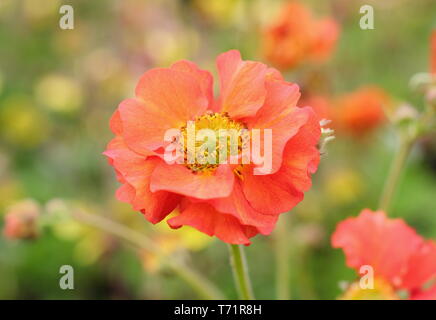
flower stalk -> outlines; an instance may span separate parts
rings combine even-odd
[[[383,189],[379,204],[379,209],[388,212],[399,181],[401,176],[401,174],[406,162],[414,141],[413,139],[402,138],[397,152],[393,159],[391,167],[386,181]]]
[[[274,235],[275,259],[276,259],[276,291],[277,299],[282,300],[290,300],[290,268],[291,270],[290,261],[289,239],[288,232],[288,226],[286,217],[283,217],[279,225],[278,223],[277,229]]]
[[[252,289],[251,283],[248,272],[248,267],[244,251],[243,245],[239,245],[229,244],[230,257],[230,261],[233,273],[235,283],[238,290],[240,300],[254,300],[255,298]]]
[[[218,288],[217,288],[207,279],[194,269],[178,261],[173,259],[162,253],[158,246],[155,245],[151,239],[136,231],[104,217],[100,215],[90,214],[80,211],[76,211],[73,215],[75,219],[81,222],[100,229],[133,244],[158,256],[162,259],[163,263],[182,279],[196,291],[199,296],[205,299],[218,300],[226,299]]]

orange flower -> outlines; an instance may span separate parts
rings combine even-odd
[[[339,97],[336,102],[335,114],[333,118],[335,128],[340,131],[348,133],[356,137],[362,137],[381,125],[385,120],[385,115],[383,109],[389,102],[389,98],[384,91],[376,87],[363,87],[351,93]]]
[[[436,299],[436,286],[427,290],[423,288],[425,284],[436,278],[436,242],[429,240],[425,240],[419,235],[401,219],[388,219],[383,211],[373,212],[365,208],[357,218],[349,218],[339,224],[332,237],[332,246],[336,248],[342,248],[345,254],[347,265],[359,272],[362,266],[369,266],[373,268],[375,281],[375,289],[371,289],[373,296],[393,299],[398,298],[395,291],[402,290],[408,291],[410,299]],[[355,285],[346,295],[349,299],[366,295],[361,291],[370,289],[357,289]]]
[[[317,61],[321,62],[327,59],[331,54],[339,36],[339,25],[332,18],[327,18],[320,20],[315,20],[308,8],[296,1],[293,1],[286,4],[281,11],[276,21],[267,27],[264,32],[263,39],[263,49],[266,59],[279,68],[285,70],[293,68],[303,61],[308,60]]]
[[[250,244],[249,239],[258,233],[269,234],[273,229],[280,213],[287,212],[303,199],[303,193],[311,187],[311,174],[316,171],[319,160],[319,152],[316,147],[320,134],[320,127],[315,115],[310,107],[300,108],[295,106],[300,95],[298,86],[284,81],[279,72],[261,63],[241,60],[240,52],[233,50],[220,55],[217,59],[217,66],[220,79],[220,97],[214,99],[212,75],[188,61],[180,61],[167,68],[158,68],[147,71],[141,78],[136,88],[136,98],[124,100],[111,118],[110,126],[116,136],[109,144],[105,154],[113,166],[122,185],[117,192],[118,199],[132,204],[133,209],[141,211],[152,224],[159,222],[178,206],[180,214],[167,220],[171,228],[189,225],[209,235],[214,235],[226,242],[236,244]],[[190,123],[194,123],[196,129],[212,129],[214,133],[222,129],[244,129],[251,133],[255,129],[272,130],[272,163],[270,171],[259,176],[256,172],[260,165],[255,163],[241,164],[201,162],[198,157],[193,163],[168,162],[162,152],[173,146],[179,149]],[[178,127],[182,138],[165,141],[164,136],[168,131]],[[246,146],[238,139],[238,151],[245,150]],[[186,160],[186,150],[182,148],[184,155],[176,160]]]

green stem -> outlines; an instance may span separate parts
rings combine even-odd
[[[100,215],[90,214],[81,211],[74,213],[74,216],[77,220],[112,234],[154,254],[162,259],[163,263],[195,290],[200,296],[206,299],[219,300],[224,299],[224,295],[211,282],[196,271],[192,267],[188,267],[184,264],[176,260],[170,258],[166,255],[162,253],[158,246],[157,246],[148,238],[142,234],[136,231]]]
[[[253,294],[248,272],[248,267],[245,256],[244,249],[241,245],[229,245],[230,255],[230,260],[233,272],[235,282],[238,289],[239,295],[240,300],[253,300],[255,299]]]
[[[388,211],[397,186],[400,179],[402,170],[404,167],[414,141],[413,139],[402,138],[400,142],[400,145],[391,165],[390,171],[384,186],[380,200],[379,205],[379,209],[384,210],[388,215]]]
[[[282,300],[290,300],[290,256],[288,230],[287,217],[283,216],[274,234],[274,239],[276,263],[276,291],[277,299]]]

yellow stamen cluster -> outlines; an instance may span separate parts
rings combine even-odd
[[[181,135],[184,140],[182,150],[184,157],[184,162],[187,167],[194,172],[211,172],[219,166],[220,159],[220,149],[222,154],[223,148],[226,148],[227,159],[229,155],[236,156],[240,155],[247,140],[247,135],[243,133],[246,128],[244,124],[231,119],[227,113],[207,113],[194,119],[195,137],[188,137],[190,131],[187,124],[181,128]],[[209,142],[207,136],[203,139],[196,137],[198,132],[203,129],[208,129],[215,132],[215,141],[210,141],[212,144],[213,152],[209,153],[209,149],[204,147]],[[226,137],[225,145],[220,144],[220,130],[224,129],[228,132],[238,133],[237,137]],[[195,145],[190,149],[188,139],[195,139]],[[232,139],[237,139],[237,143],[232,143]],[[191,150],[195,150],[194,154],[190,154]],[[189,162],[189,157],[195,160]],[[213,158],[215,161],[208,161]]]
[[[362,288],[359,282],[353,282],[341,297],[340,299],[345,300],[395,300],[399,299],[395,292],[393,288],[389,283],[382,279],[376,278],[374,281],[373,288]]]

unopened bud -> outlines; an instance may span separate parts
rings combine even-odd
[[[328,125],[331,123],[331,120],[322,119],[320,122],[321,130],[321,136],[319,144],[319,149],[321,154],[325,154],[326,152],[326,147],[329,142],[335,139],[334,133],[334,129],[324,127]]]
[[[29,239],[36,238],[38,234],[38,218],[40,215],[40,209],[38,205],[35,201],[28,199],[30,200],[24,200],[15,204],[8,209],[4,219],[5,219],[5,224],[4,228],[3,233],[6,238],[13,239]]]
[[[436,107],[436,85],[431,87],[430,87],[428,91],[426,93],[426,99],[429,104],[434,107]]]
[[[422,92],[426,91],[433,81],[433,76],[429,73],[418,73],[414,75],[413,75],[409,82],[409,85],[411,89],[415,91]]]
[[[395,124],[401,124],[416,120],[417,119],[419,115],[418,111],[414,107],[409,104],[403,104],[396,108],[396,109],[392,116],[392,119]]]

